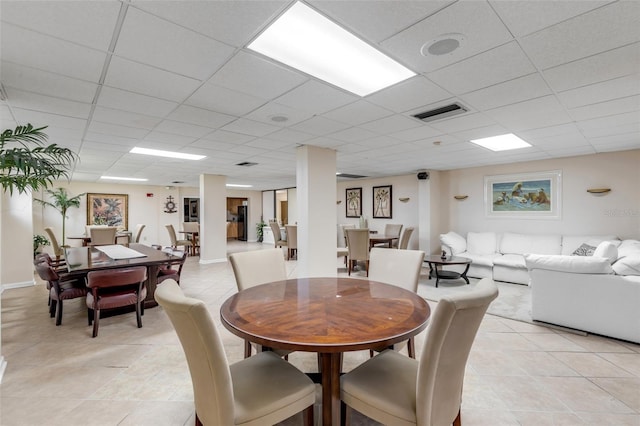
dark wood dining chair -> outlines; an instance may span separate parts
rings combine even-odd
[[[135,305],[138,329],[142,327],[141,317],[144,313],[144,300],[147,294],[145,283],[147,276],[147,269],[144,265],[135,267],[110,269],[88,272],[87,277],[87,286],[90,290],[86,297],[86,303],[88,310],[88,319],[89,325],[93,325],[93,337],[97,337],[101,309],[115,309]]]
[[[188,254],[186,251],[174,250],[171,248],[166,248],[161,250],[173,256],[178,256],[180,259],[175,259],[170,261],[165,264],[160,266],[158,270],[157,285],[167,279],[174,279],[179,285],[182,270]]]
[[[74,278],[65,276],[65,280],[61,280],[60,276],[53,266],[45,260],[35,265],[36,271],[41,279],[45,281],[49,290],[49,308],[50,316],[56,318],[56,327],[62,324],[63,305],[62,301],[87,296],[87,290],[83,278],[79,277]]]

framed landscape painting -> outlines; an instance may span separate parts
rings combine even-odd
[[[485,206],[487,216],[493,217],[526,218],[544,218],[559,219],[561,215],[561,171],[546,171],[548,172],[523,173],[508,175],[485,176]]]
[[[391,184],[386,186],[379,186],[373,187],[373,218],[392,218],[392,188]]]
[[[362,214],[362,188],[348,188],[345,190],[346,194],[346,217],[352,217],[359,218]]]
[[[116,226],[122,229],[128,229],[128,194],[109,194],[87,193],[87,225],[99,225]]]

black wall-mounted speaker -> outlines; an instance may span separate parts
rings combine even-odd
[[[429,179],[429,173],[425,171],[421,172],[420,171],[417,175],[418,180],[425,180]]]

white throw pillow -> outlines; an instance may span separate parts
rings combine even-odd
[[[497,238],[496,234],[492,232],[480,233],[472,232],[467,233],[467,250],[469,253],[483,255],[493,254],[496,253],[497,243]]]
[[[608,259],[609,263],[613,264],[617,260],[618,256],[618,251],[615,245],[608,241],[603,241],[598,245],[593,253],[593,257],[600,257]]]
[[[465,238],[458,234],[452,231],[451,231],[446,234],[440,234],[440,240],[441,244],[450,247],[452,251],[452,255],[459,254],[465,252],[467,248],[467,244]]]
[[[634,254],[636,255],[626,256],[621,258],[614,263],[612,267],[615,273],[619,275],[633,275],[640,276],[640,254]]]
[[[524,257],[528,269],[539,269],[580,274],[612,274],[613,270],[607,258],[588,256],[547,255],[529,254],[525,254]]]

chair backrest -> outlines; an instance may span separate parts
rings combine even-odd
[[[170,279],[159,285],[154,294],[155,299],[167,314],[178,336],[186,356],[193,385],[195,407],[198,418],[203,425],[233,425],[235,420],[233,390],[231,377],[228,362],[218,330],[205,305],[202,301],[186,297],[176,282]]]
[[[229,257],[236,280],[237,286],[239,291],[261,284],[274,281],[286,280],[287,276],[285,262],[282,249],[270,249],[233,253]]]
[[[63,253],[63,248],[60,246],[53,230],[51,227],[46,227],[44,229],[48,236],[51,242],[54,253],[54,255],[58,257],[63,256],[64,252]]]
[[[168,262],[168,265],[171,270],[173,266],[178,266],[178,269],[176,271],[178,276],[180,276],[183,267],[186,261],[187,255],[188,255],[187,251],[179,250],[175,250],[170,247],[168,247],[160,250],[171,255],[179,257],[181,259],[175,259]]]
[[[419,278],[423,263],[425,252],[418,250],[392,250],[385,248],[379,248],[373,247],[370,253],[370,263],[368,276],[370,280],[377,281],[401,287],[414,292],[417,292]]]
[[[41,258],[40,262],[36,263],[34,261],[36,271],[41,279],[51,284],[55,281],[59,281],[59,277],[57,273],[50,263],[43,258]]]
[[[345,247],[347,246],[346,241],[346,235],[345,230],[348,229],[355,229],[355,224],[340,224],[339,227],[341,231],[339,232],[338,239],[338,247]]]
[[[347,237],[347,246],[350,260],[367,260],[369,255],[370,241],[370,236],[368,227],[363,229],[344,229]]]
[[[399,238],[403,225],[401,224],[386,224],[385,227],[384,234],[388,236],[394,236]]]
[[[403,232],[398,245],[398,249],[403,250],[407,249],[413,230],[414,232],[414,227],[406,227]]]
[[[450,424],[460,409],[465,368],[470,350],[481,322],[489,305],[498,295],[498,289],[493,280],[486,278],[479,281],[475,288],[471,291],[441,298],[430,320],[418,367],[416,414],[420,424]]]
[[[91,227],[90,230],[91,245],[108,245],[115,244],[116,239],[117,227]]]
[[[147,278],[147,268],[144,266],[137,266],[135,267],[110,269],[104,270],[92,271],[87,274],[87,287],[92,288],[104,288],[125,286],[132,285],[136,285],[141,286]]]
[[[138,243],[140,242],[141,235],[143,230],[146,226],[145,224],[137,224],[135,230],[133,240],[133,242]]]
[[[197,222],[183,222],[183,230],[189,232],[199,232],[199,223]]]
[[[285,225],[286,232],[287,236],[287,245],[289,249],[297,249],[297,225]]]
[[[177,244],[177,238],[175,230],[173,226],[174,225],[169,224],[165,225],[165,226],[169,234],[172,246],[176,246]]]
[[[271,221],[269,224],[274,236],[274,240],[277,242],[281,240],[282,240],[281,231],[279,226],[277,222],[275,222]]]

